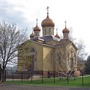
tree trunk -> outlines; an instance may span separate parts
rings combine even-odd
[[[6,69],[2,70],[2,82],[5,82],[6,80],[6,70],[4,70]]]
[[[0,82],[1,80],[1,68],[0,70]]]

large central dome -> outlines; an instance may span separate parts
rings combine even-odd
[[[48,27],[49,26],[54,27],[55,25],[52,19],[49,18],[49,10],[48,12],[49,7],[47,7],[47,15],[46,19],[43,20],[41,24],[42,27]]]
[[[41,24],[43,28],[44,27],[50,26],[54,27],[55,25],[53,21],[51,21],[53,20],[48,17],[50,16],[47,16],[47,18],[43,20]]]

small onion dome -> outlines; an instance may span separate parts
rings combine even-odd
[[[62,32],[65,33],[69,33],[69,30],[65,27]]]
[[[30,38],[33,38],[34,36],[33,32],[31,35],[30,33]]]
[[[40,29],[37,24],[33,29],[35,31],[40,31]]]
[[[65,27],[62,32],[65,33],[69,33],[69,31],[66,26],[66,20],[65,22]]]
[[[57,33],[55,36],[55,37],[60,39],[60,37]]]
[[[54,27],[55,25],[53,21],[52,22],[52,18],[51,20],[47,15],[47,18],[42,21],[41,26],[44,27],[50,26]]]

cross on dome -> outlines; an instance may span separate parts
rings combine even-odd
[[[36,19],[36,26],[32,29],[35,31],[40,31],[40,28],[38,26],[38,19]]]
[[[66,26],[66,22],[67,23],[65,20],[65,27],[62,32],[65,33],[69,33],[69,31]]]
[[[67,21],[65,21],[65,27],[66,29],[66,25]]]
[[[58,34],[58,29],[56,27],[56,34]]]
[[[46,10],[47,8],[47,17],[49,17],[49,6],[47,6]]]
[[[38,25],[38,19],[36,19],[36,25]]]
[[[49,18],[49,7],[47,6],[46,10],[47,8],[47,17],[42,21],[41,26],[44,27],[49,27],[47,26],[51,27],[54,27],[55,25],[52,19]]]

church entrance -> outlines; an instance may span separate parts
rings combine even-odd
[[[30,49],[30,68],[29,69],[31,73],[34,73],[36,60],[36,49],[32,47]]]
[[[33,72],[34,70],[34,55],[30,55],[30,71]]]

